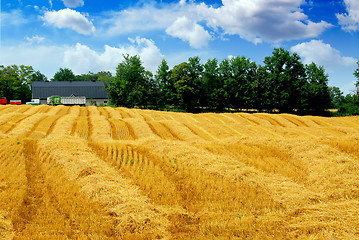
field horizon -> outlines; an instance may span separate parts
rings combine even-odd
[[[0,107],[0,193],[0,239],[268,239],[359,239],[359,116],[339,117],[298,116],[289,114],[247,113],[206,113],[194,114],[135,109],[103,107],[6,105]]]

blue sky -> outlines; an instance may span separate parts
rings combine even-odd
[[[185,61],[190,57],[199,56],[203,63],[209,59],[216,58],[220,61],[231,56],[244,56],[262,65],[265,57],[271,55],[274,48],[281,47],[300,55],[304,63],[314,62],[325,67],[329,77],[329,86],[339,86],[344,93],[349,93],[354,87],[355,78],[353,74],[359,60],[359,0],[246,0],[206,0],[202,1],[190,0],[115,1],[73,0],[1,0],[1,28],[0,65],[30,65],[50,78],[61,68],[67,67],[73,70],[76,75],[89,72],[108,71],[115,73],[116,66],[123,60],[123,54],[139,55],[146,69],[154,72],[164,57],[171,67]]]

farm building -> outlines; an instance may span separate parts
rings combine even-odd
[[[31,84],[32,94],[32,99],[40,99],[40,104],[46,104],[48,97],[56,95],[63,97],[69,97],[74,96],[79,97],[86,96],[86,106],[92,105],[106,104],[109,102],[107,93],[104,86],[103,82],[98,81],[94,82],[90,81],[51,81],[49,82],[34,82]]]

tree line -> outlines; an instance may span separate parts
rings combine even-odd
[[[273,55],[265,58],[263,67],[245,57],[233,57],[220,62],[216,59],[210,59],[202,65],[200,57],[190,57],[187,62],[181,63],[170,69],[166,61],[162,61],[157,70],[155,75],[145,70],[138,56],[124,56],[124,60],[118,65],[115,76],[106,81],[106,87],[112,103],[119,106],[132,107],[137,106],[165,110],[173,108],[190,112],[213,111],[222,112],[228,110],[245,110],[254,109],[258,111],[277,112],[324,114],[326,109],[332,107],[331,88],[328,87],[328,77],[324,68],[313,63],[306,65],[301,62],[298,53],[291,54],[285,50],[281,48],[273,50]]]
[[[69,68],[61,68],[55,74],[51,81],[104,81],[112,106],[136,107],[164,110],[177,110],[191,112],[214,111],[218,112],[256,109],[256,111],[297,113],[302,114],[316,114],[325,115],[328,108],[337,108],[340,115],[359,114],[359,62],[358,68],[354,73],[358,80],[355,85],[356,90],[346,96],[336,87],[328,87],[328,76],[322,66],[318,66],[314,63],[308,64],[303,64],[299,55],[280,48],[275,48],[271,56],[265,57],[263,65],[259,65],[245,57],[233,57],[220,62],[216,59],[209,59],[202,65],[200,57],[190,57],[187,61],[170,68],[164,58],[154,74],[146,70],[138,56],[125,55],[123,61],[118,64],[115,77],[109,72],[91,73],[76,75]],[[30,100],[31,96],[30,84],[35,81],[48,81],[47,77],[30,66],[0,66],[0,96],[9,99],[20,99],[24,102]]]

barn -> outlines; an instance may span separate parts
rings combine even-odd
[[[109,104],[108,96],[104,86],[103,82],[99,81],[48,81],[46,82],[33,82],[31,85],[32,95],[32,99],[40,99],[40,104],[47,104],[47,97],[51,96],[56,95],[63,97],[68,97],[75,96],[79,97],[86,96],[86,106],[92,105]]]

